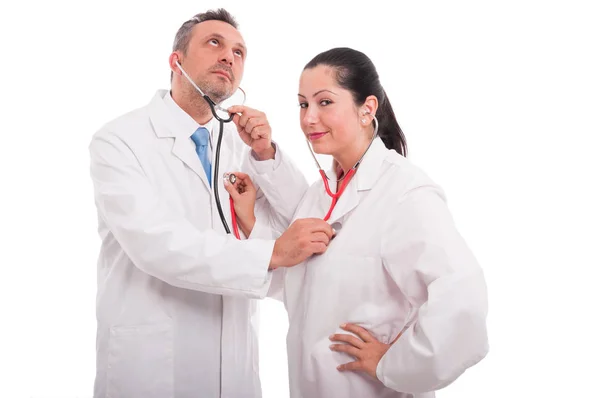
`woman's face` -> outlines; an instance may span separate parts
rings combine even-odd
[[[320,65],[313,68],[304,70],[300,78],[298,99],[300,107],[300,124],[315,153],[332,155],[337,159],[339,155],[355,151],[354,148],[361,147],[362,141],[369,139],[360,123],[360,112],[354,102],[351,92],[339,86],[336,81],[334,68]]]

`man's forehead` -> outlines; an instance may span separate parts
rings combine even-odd
[[[210,21],[205,21],[198,24],[194,27],[195,34],[202,37],[207,37],[213,35],[218,35],[225,39],[229,41],[238,43],[245,46],[245,43],[242,36],[238,30],[230,24],[226,22],[215,20],[208,20]]]

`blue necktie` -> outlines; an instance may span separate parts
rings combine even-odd
[[[211,161],[208,154],[209,134],[208,130],[204,127],[200,127],[191,135],[191,139],[192,139],[196,146],[196,152],[204,168],[208,181],[209,185],[211,185]]]

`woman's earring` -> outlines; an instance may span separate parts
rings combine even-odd
[[[364,125],[366,123],[366,119],[361,119],[361,121]]]

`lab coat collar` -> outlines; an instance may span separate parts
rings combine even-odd
[[[344,191],[334,209],[329,220],[332,224],[341,219],[355,208],[359,202],[359,191],[365,191],[370,190],[381,176],[381,168],[388,153],[388,150],[378,136],[365,155],[355,174]],[[337,188],[337,178],[333,167],[326,173],[329,178],[330,188],[332,192],[336,192]],[[321,207],[328,209],[331,203],[331,199],[323,187]]]
[[[380,137],[376,137],[371,146],[365,155],[361,164],[358,169],[356,174],[357,180],[357,190],[360,191],[370,190],[375,184],[381,175],[381,168],[383,163],[389,152]]]
[[[150,113],[150,118],[155,129],[157,136],[161,138],[168,137],[177,137],[181,136],[187,139],[201,126],[189,115],[175,103],[168,90],[158,90],[148,106]],[[206,127],[210,133],[212,141],[213,133],[214,118],[212,118],[202,127]]]
[[[351,182],[345,190],[349,190],[353,186],[355,190],[360,191],[370,190],[374,185],[381,174],[380,171],[382,165],[389,151],[385,146],[380,137],[376,137],[371,146],[367,152],[358,168],[356,173]],[[326,173],[331,183],[330,185],[333,193],[335,191],[337,178],[333,165]],[[354,180],[355,184],[351,184]]]
[[[184,116],[173,111],[165,101],[165,95],[170,95],[167,90],[158,90],[148,106],[149,116],[157,137],[162,138],[176,138],[171,152],[183,162],[200,177],[206,189],[210,192],[211,188],[202,165],[190,142],[190,137],[199,126],[189,115],[182,111],[195,125],[186,120]]]

